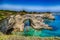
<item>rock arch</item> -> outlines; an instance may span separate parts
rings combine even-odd
[[[8,30],[12,28],[14,29],[14,32],[17,28],[19,31],[23,31],[24,29],[24,20],[29,19],[31,20],[31,25],[33,28],[38,30],[43,28],[46,29],[52,29],[52,27],[50,27],[46,24],[43,22],[44,21],[42,17],[44,17],[44,15],[40,14],[28,14],[22,15],[22,16],[18,14],[19,15],[12,15],[4,20],[1,24],[3,24],[3,25],[0,25],[2,27],[1,30],[4,30],[2,31],[6,33],[7,31]],[[49,17],[52,16],[51,14],[48,18],[52,18],[54,17]],[[37,18],[38,15],[38,20]],[[5,26],[3,26],[4,24]],[[41,21],[41,20],[42,20],[43,21]],[[11,25],[10,26],[10,24],[11,24]]]
[[[24,26],[24,20],[29,19],[32,21],[31,24],[31,25],[33,28],[38,30],[43,28],[46,29],[52,29],[52,28],[48,26],[48,25],[43,22],[44,21],[41,17],[42,16],[35,14],[37,15],[29,14],[27,14],[22,16],[20,15],[16,15],[15,20],[16,18],[16,23],[14,27],[17,28],[19,28],[21,32],[22,30],[23,32]],[[41,19],[36,19],[36,15],[39,16],[40,16],[40,18]]]

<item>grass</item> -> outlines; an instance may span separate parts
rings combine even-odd
[[[4,34],[0,32],[0,40],[60,40],[60,37],[45,37],[33,36],[24,36],[23,37],[22,32],[14,32],[10,35],[4,35]]]
[[[19,31],[17,36],[17,33],[14,33],[10,35],[4,35],[4,34],[0,32],[0,40],[60,40],[60,37],[44,37],[32,36],[22,36],[20,33],[19,35]]]
[[[53,37],[36,37],[26,36],[28,37],[23,36],[11,35],[2,35],[4,36],[0,36],[0,40],[60,40],[60,38],[59,38],[55,37],[57,38]]]

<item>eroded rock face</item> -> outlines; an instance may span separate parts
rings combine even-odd
[[[49,14],[49,16],[42,14],[27,14],[22,16],[20,15],[16,15],[15,18],[15,22],[16,22],[14,26],[14,30],[16,28],[21,30],[19,31],[23,31],[24,29],[24,22],[23,24],[24,20],[28,19],[33,20],[31,22],[31,26],[35,29],[39,30],[40,29],[51,29],[53,28],[49,27],[50,26],[44,23],[44,19],[41,17],[45,17],[44,16],[49,18],[54,19],[53,15]],[[34,24],[34,25],[33,26],[33,24]]]
[[[23,31],[24,29],[24,20],[29,19],[31,20],[31,26],[35,29],[39,30],[40,29],[52,29],[52,27],[48,27],[50,26],[46,24],[42,21],[44,21],[43,17],[47,17],[51,19],[54,19],[54,16],[51,14],[48,15],[44,14],[26,14],[22,16],[18,14],[19,15],[12,15],[3,21],[2,24],[4,24],[1,26],[2,28],[1,27],[2,32],[7,32],[7,30],[9,30],[11,28],[15,29],[14,30],[15,32],[17,28],[18,31]],[[6,26],[2,26],[4,25],[5,25]]]

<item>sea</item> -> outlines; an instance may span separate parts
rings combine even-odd
[[[46,19],[45,18],[44,23],[50,25],[48,26],[52,27],[52,30],[44,29],[38,30],[34,29],[29,25],[31,24],[29,20],[26,21],[25,24],[24,32],[23,32],[25,36],[33,36],[46,37],[60,37],[60,15],[54,15],[55,19],[56,20],[50,20]],[[28,30],[26,29],[29,28]]]

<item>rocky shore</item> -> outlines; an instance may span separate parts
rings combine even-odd
[[[28,20],[30,19],[31,20],[31,25],[34,29],[40,30],[40,29],[50,29],[51,31],[52,27],[49,27],[50,26],[44,23],[44,18],[50,19],[53,20],[54,19],[54,16],[52,14],[45,13],[45,14],[25,14],[26,15],[16,14],[16,15],[12,15],[6,18],[5,20],[2,21],[2,23],[0,24],[1,30],[1,31],[6,33],[7,32],[10,32],[6,30],[10,30],[13,29],[14,31],[24,31],[24,22],[27,18]],[[3,24],[2,26],[1,24]],[[5,25],[5,26],[4,26]]]

